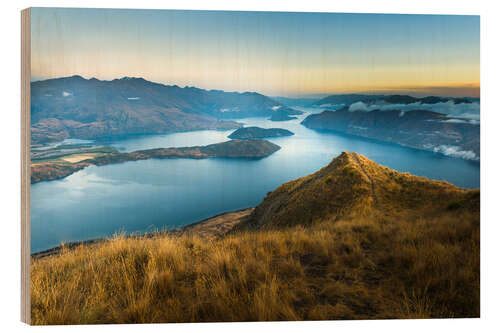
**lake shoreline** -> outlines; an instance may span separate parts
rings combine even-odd
[[[33,253],[56,247],[63,241],[78,241],[102,237],[111,237],[116,230],[137,231],[145,232],[155,230],[150,227],[171,229],[222,212],[230,211],[236,208],[254,206],[260,202],[270,190],[292,180],[319,170],[343,150],[356,151],[391,169],[437,180],[446,181],[460,187],[470,189],[479,188],[479,163],[384,142],[344,134],[312,130],[300,125],[300,119],[279,126],[294,132],[293,136],[275,138],[268,140],[283,148],[270,156],[260,159],[212,158],[201,160],[173,158],[169,159],[155,159],[106,165],[102,168],[92,165],[59,181],[44,181],[31,186],[32,203],[31,208],[31,241]],[[109,146],[121,152],[130,152],[153,149],[157,147],[183,147],[204,146],[227,140],[227,132],[208,131],[186,135],[141,136],[141,140],[132,139],[106,142]],[[262,128],[277,126],[265,119],[255,118],[245,120],[245,126],[256,126]],[[73,216],[69,222],[66,216]]]
[[[456,156],[448,155],[442,152],[415,146],[405,144],[400,142],[394,141],[388,141],[367,136],[349,133],[337,130],[331,129],[321,129],[311,128],[303,125],[309,129],[319,133],[333,134],[339,136],[375,143],[383,145],[400,147],[418,152],[425,152],[434,154],[444,158],[446,158],[465,161],[471,163],[480,165],[481,161],[480,158],[476,159],[469,159],[461,157]]]
[[[266,140],[260,139],[256,139],[242,140],[234,139],[228,141],[202,146],[171,148],[157,148],[127,152],[113,152],[100,154],[88,159],[84,159],[74,163],[61,163],[57,160],[31,164],[31,185],[43,181],[50,181],[64,178],[74,173],[91,165],[102,166],[102,165],[115,164],[131,161],[154,159],[164,159],[181,158],[194,159],[217,158],[263,158],[268,156],[281,149],[281,147]]]
[[[236,210],[223,212],[183,226],[168,230],[165,230],[154,232],[134,233],[126,236],[126,238],[150,238],[158,236],[167,236],[165,235],[179,236],[192,231],[195,230],[197,234],[204,234],[204,226],[208,226],[211,222],[216,221],[216,226],[222,226],[230,222],[229,220],[235,215],[240,215],[239,219],[235,224],[239,223],[241,219],[249,215],[253,211],[254,207],[248,207],[246,208],[238,209]],[[103,238],[97,238],[79,241],[68,242],[61,245],[37,252],[31,254],[31,259],[40,259],[59,254],[64,248],[72,249],[82,245],[86,246],[98,244],[109,240],[113,237],[105,237]],[[207,235],[210,236],[221,236],[219,235]],[[232,224],[231,228],[235,226]]]

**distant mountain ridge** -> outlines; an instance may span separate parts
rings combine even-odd
[[[142,78],[126,77],[109,81],[94,79],[86,79],[80,76],[67,77],[31,82],[31,103],[32,143],[37,144],[62,140],[69,137],[82,138],[94,138],[102,136],[122,134],[155,133],[171,131],[184,131],[206,129],[228,129],[241,127],[236,122],[223,120],[256,116],[269,117],[277,111],[287,114],[300,114],[301,112],[290,108],[261,94],[250,92],[241,93],[216,90],[207,90],[191,87],[170,86],[148,81]]]
[[[336,111],[324,111],[319,114],[308,115],[301,123],[310,129],[335,131],[398,144],[409,147],[441,153],[450,156],[473,160],[480,160],[480,125],[467,119],[451,118],[444,114],[425,110],[402,111],[398,110],[374,110],[369,112],[359,111],[349,111],[348,106]]]
[[[305,97],[288,97],[276,96],[272,96],[271,98],[283,104],[291,107],[298,106],[303,107],[307,107],[319,100],[317,99],[319,98]]]
[[[407,95],[386,95],[378,94],[374,95],[368,94],[335,94],[326,97],[311,104],[315,106],[328,105],[349,105],[356,102],[372,103],[375,102],[384,102],[392,104],[410,104],[414,103],[429,104],[444,103],[449,101],[453,101],[456,104],[479,102],[479,98],[464,97],[458,98],[434,96],[428,96],[420,98]]]

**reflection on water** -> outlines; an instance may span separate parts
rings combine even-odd
[[[379,163],[395,169],[434,179],[446,180],[459,186],[471,188],[479,187],[479,164],[436,154],[348,136],[312,131],[300,125],[301,119],[285,122],[273,122],[260,118],[238,120],[252,126],[285,128],[295,132],[295,136],[269,139],[283,148],[269,157],[260,160],[216,159],[195,160],[183,159],[136,161],[98,167],[92,166],[61,180],[34,184],[31,188],[31,251],[35,252],[59,245],[61,241],[74,241],[109,236],[118,231],[136,232],[181,226],[223,212],[256,205],[271,191],[284,182],[319,170],[344,150],[361,153]],[[162,147],[174,147],[203,145],[225,141],[232,131],[198,131],[192,132],[157,135],[128,136],[98,141],[125,151]]]

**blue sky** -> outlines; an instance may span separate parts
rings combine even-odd
[[[294,96],[321,93],[364,92],[406,92],[457,95],[472,95],[479,92],[479,16],[312,13],[139,10],[43,8],[33,8],[32,13],[32,76],[33,80],[78,74],[90,78],[110,79],[126,76],[138,76],[158,82],[234,91],[257,91],[270,95]]]

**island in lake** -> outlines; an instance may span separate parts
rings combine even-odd
[[[298,118],[289,114],[291,113],[287,113],[280,110],[276,111],[278,112],[273,113],[269,119],[269,120],[274,121],[286,121],[296,119]]]
[[[270,155],[280,149],[280,146],[266,140],[258,139],[250,139],[248,140],[232,140],[225,142],[203,146],[172,148],[161,148],[142,150],[131,152],[119,152],[115,150],[106,151],[106,149],[95,149],[93,150],[83,149],[80,155],[71,150],[70,157],[61,153],[52,156],[62,157],[66,156],[66,158],[48,160],[34,161],[31,165],[31,184],[42,181],[60,179],[65,177],[90,165],[104,165],[132,161],[151,159],[180,158],[200,159],[217,157],[220,158],[262,158]]]
[[[262,128],[254,126],[250,127],[245,127],[238,129],[229,135],[228,138],[246,140],[246,139],[265,138],[291,136],[295,134],[289,130],[278,128]]]

